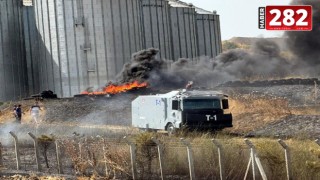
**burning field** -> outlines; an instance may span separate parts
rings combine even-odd
[[[90,91],[85,91],[80,94],[84,95],[106,95],[117,94],[125,92],[130,91],[141,88],[149,86],[148,85],[148,84],[144,82],[145,83],[139,83],[138,81],[134,81],[130,83],[126,83],[119,85],[111,84],[105,87],[104,87],[102,91],[96,91],[88,92]]]

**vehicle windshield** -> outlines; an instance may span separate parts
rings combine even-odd
[[[216,99],[185,99],[183,102],[183,108],[186,109],[217,109],[221,109],[220,100]]]

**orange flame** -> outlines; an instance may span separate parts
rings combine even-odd
[[[135,81],[131,83],[128,83],[120,85],[111,84],[104,88],[103,91],[97,91],[91,92],[85,91],[80,94],[87,95],[97,95],[112,94],[116,94],[129,91],[130,90],[137,88],[140,88],[147,87],[148,84],[146,82],[142,83],[137,82],[139,81]]]

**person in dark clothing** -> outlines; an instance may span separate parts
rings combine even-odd
[[[21,122],[22,112],[21,105],[19,104],[16,109],[16,119],[20,124]]]

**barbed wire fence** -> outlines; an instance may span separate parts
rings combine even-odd
[[[297,168],[298,159],[308,159],[308,163],[304,164],[308,170],[309,175],[316,179],[320,177],[319,170],[315,164],[320,164],[320,154],[317,154],[313,157],[304,157],[293,149],[284,141],[280,140],[272,142],[272,148],[267,151],[262,151],[266,146],[258,143],[253,140],[245,139],[240,143],[236,143],[229,139],[217,139],[193,140],[174,138],[135,137],[111,138],[104,136],[87,137],[78,135],[71,137],[50,138],[42,136],[37,137],[31,133],[28,133],[28,139],[19,140],[19,137],[15,133],[10,132],[11,139],[6,139],[0,136],[0,175],[11,170],[20,170],[17,172],[40,172],[48,174],[65,174],[77,176],[88,176],[103,177],[107,179],[223,179],[232,179],[236,177],[246,179],[297,179],[296,175],[301,172],[294,172]],[[320,150],[320,141],[316,140],[312,145]]]

